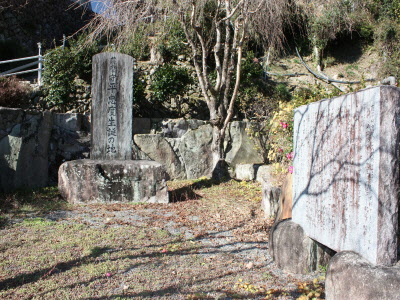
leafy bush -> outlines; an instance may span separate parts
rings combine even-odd
[[[92,56],[98,52],[97,44],[87,48],[83,48],[82,44],[84,37],[80,37],[77,41],[71,40],[70,42],[70,46],[65,48],[59,47],[47,52],[45,59],[45,66],[43,76],[44,93],[45,97],[44,99],[48,107],[57,107],[62,111],[67,110],[73,103],[75,99],[71,96],[75,93],[76,89],[74,80],[77,77],[86,81],[91,81],[92,63]]]
[[[159,46],[159,50],[164,60],[168,62],[172,61],[177,60],[179,55],[189,55],[189,48],[186,43],[186,39],[185,34],[182,28],[179,23],[175,21],[171,21],[167,20],[166,26],[168,27],[167,33],[161,38],[161,42]]]
[[[292,100],[288,102],[280,102],[278,108],[274,113],[269,123],[270,129],[268,139],[270,148],[268,154],[269,162],[274,163],[276,173],[278,177],[289,172],[293,172],[293,167],[291,166],[294,155],[293,150],[293,133],[294,109],[300,106],[304,105],[326,98],[330,98],[338,95],[337,90],[332,91],[328,91],[317,84],[317,86],[313,88],[304,88],[294,93]]]
[[[237,99],[238,106],[237,108],[239,113],[247,118],[254,118],[255,103],[265,102],[264,101],[267,91],[267,87],[266,83],[263,79],[263,69],[252,51],[248,51],[245,58],[242,63],[241,68],[241,80],[238,94]],[[235,81],[235,78],[232,80]]]
[[[19,79],[14,76],[9,77],[0,77],[0,106],[6,107],[19,108],[28,108],[29,104],[31,89],[27,84],[22,83],[20,79]]]
[[[375,42],[377,46],[382,50],[382,55],[383,63],[380,72],[382,77],[386,76],[391,75],[398,77],[400,76],[400,50],[398,46],[400,42],[400,22],[394,22],[390,19],[386,19],[381,21],[377,28],[375,32]]]
[[[181,67],[176,67],[170,64],[166,64],[162,66],[154,73],[151,84],[150,89],[152,92],[152,98],[157,101],[163,102],[165,101],[170,102],[172,98],[181,98],[188,90],[190,85],[193,84],[193,79],[188,70],[188,69]]]
[[[120,50],[121,52],[129,55],[133,57],[137,60],[145,60],[149,59],[150,54],[150,50],[148,36],[145,30],[145,26],[139,26],[133,33],[131,37],[131,41],[123,45]]]

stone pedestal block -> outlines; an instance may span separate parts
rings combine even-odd
[[[349,299],[366,300],[400,300],[400,263],[393,267],[377,266],[371,265],[368,261],[358,254],[352,251],[344,251],[336,254],[330,261],[327,271],[325,287],[326,297],[327,300]]]
[[[59,170],[59,190],[62,196],[70,203],[93,203],[126,202],[161,203],[168,203],[169,199],[166,182],[167,174],[165,168],[162,164],[152,161],[113,160],[109,161],[101,160],[77,160],[63,163]]]
[[[301,226],[288,219],[278,223],[271,229],[269,239],[269,251],[275,263],[283,270],[291,273],[304,274],[317,270],[318,266],[328,264],[329,260],[335,253],[334,251],[320,244],[306,236]]]

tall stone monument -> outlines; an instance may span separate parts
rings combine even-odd
[[[130,160],[132,157],[132,124],[133,72],[133,58],[127,55],[116,53],[103,53],[93,56],[93,62],[92,97],[92,116],[91,131],[92,135],[91,144],[91,159],[110,160]]]
[[[105,202],[140,202],[165,203],[169,201],[166,183],[167,173],[164,165],[153,161],[142,160],[138,161],[132,160],[132,106],[133,84],[133,58],[127,55],[116,53],[103,53],[93,56],[92,99],[92,123],[91,132],[92,144],[90,160],[79,160],[67,162],[61,165],[59,171],[59,189],[62,196],[70,202],[74,203]]]

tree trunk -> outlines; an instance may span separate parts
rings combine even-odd
[[[212,154],[213,167],[212,178],[217,181],[221,182],[226,180],[230,178],[229,171],[229,166],[225,159],[225,150],[224,146],[225,138],[225,134],[219,126],[213,126],[213,136],[211,148]]]
[[[322,62],[322,52],[320,48],[316,46],[314,46],[314,54],[315,60],[317,67],[318,72],[321,72],[322,70],[322,66],[321,68]]]

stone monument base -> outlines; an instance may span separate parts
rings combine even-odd
[[[64,199],[71,203],[99,203],[122,202],[161,203],[168,203],[169,199],[166,181],[168,177],[165,166],[154,161],[140,160],[88,160],[78,160],[66,162],[60,166],[58,175],[59,181],[58,186],[60,192]]]
[[[400,300],[400,295],[399,289],[400,287],[400,260],[396,265],[392,266],[373,265],[359,254],[352,251],[343,251],[338,253],[330,260],[326,275],[325,290],[326,296],[326,300],[349,299],[366,300]]]
[[[269,242],[269,252],[277,266],[287,272],[299,274],[307,274],[317,270],[319,266],[326,266],[335,253],[334,251],[313,240],[305,235],[303,228],[299,225],[291,221],[291,219],[286,219],[274,225],[270,231]]]

